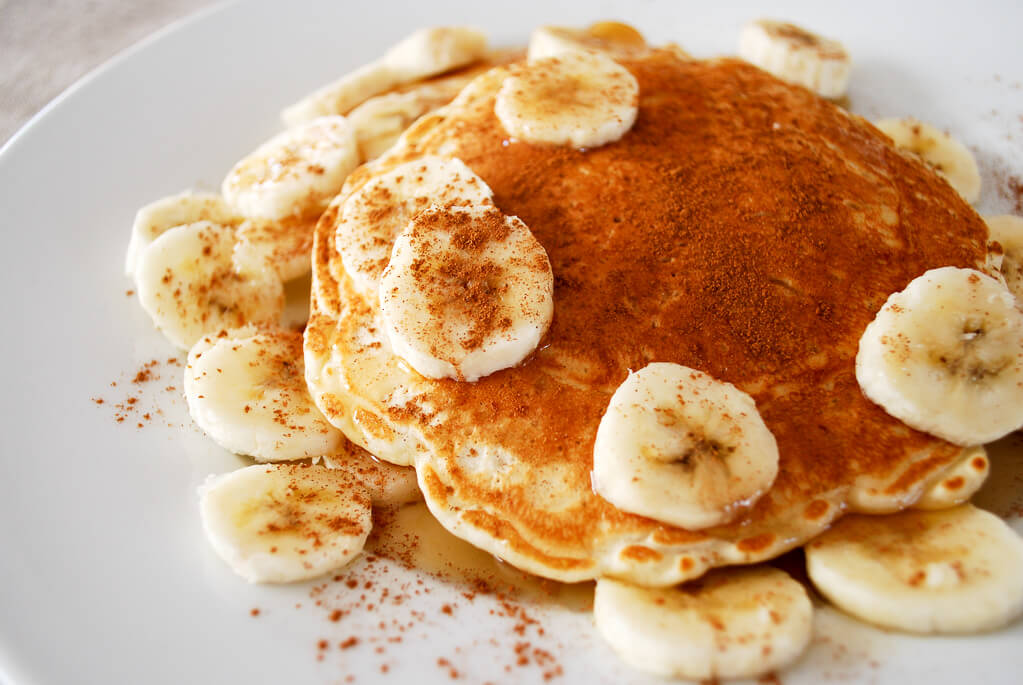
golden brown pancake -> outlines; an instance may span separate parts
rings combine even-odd
[[[313,307],[306,335],[307,380],[319,406],[350,438],[384,459],[414,464],[430,510],[450,531],[528,571],[567,582],[610,575],[657,586],[698,576],[711,567],[768,559],[815,536],[845,511],[895,511],[912,503],[960,455],[960,448],[908,428],[862,396],[853,371],[859,336],[888,296],[931,267],[980,267],[984,260],[987,227],[954,190],[923,164],[899,152],[868,122],[738,60],[693,61],[667,49],[623,62],[640,84],[639,116],[633,128],[617,142],[588,151],[511,141],[493,113],[494,98],[508,69],[498,68],[475,80],[450,106],[419,120],[387,155],[355,173],[318,224],[314,254]],[[336,223],[344,199],[367,181],[400,163],[429,154],[460,158],[491,186],[498,208],[525,221],[548,252],[555,279],[555,316],[548,334],[530,360],[472,383],[424,379],[391,353],[375,302],[362,301],[351,287],[333,243]],[[611,394],[629,373],[655,361],[683,363],[750,392],[780,448],[780,473],[773,487],[744,515],[726,526],[691,532],[620,511],[592,492],[590,481],[594,435]]]

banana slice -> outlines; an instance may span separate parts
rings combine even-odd
[[[1023,539],[996,516],[967,504],[937,511],[908,511],[881,517],[853,515],[843,518],[829,531],[806,546],[808,574],[818,589],[840,608],[860,618],[885,627],[917,633],[971,633],[999,628],[1023,613]]]
[[[390,147],[415,119],[448,103],[478,74],[474,72],[468,74],[458,74],[416,85],[403,91],[389,93],[370,98],[347,114],[347,118],[355,130],[362,161],[369,161],[379,156]]]
[[[913,506],[917,509],[931,510],[948,508],[968,501],[980,488],[984,483],[990,470],[990,463],[985,449],[980,445],[964,449],[960,460],[942,476],[941,480],[930,486]]]
[[[325,116],[279,134],[260,146],[252,153],[238,162],[228,173],[222,184],[222,192],[229,205],[247,218],[275,220],[293,216],[315,218],[340,190],[346,177],[359,163],[358,146],[354,130],[343,116]]]
[[[595,625],[598,631],[622,659],[637,669],[664,676],[706,681],[721,678],[753,678],[790,665],[806,650],[812,634],[812,604],[803,586],[782,571],[768,566],[716,570],[700,579],[675,588],[643,588],[606,578],[599,579],[596,585],[593,608]]]
[[[228,225],[237,224],[240,220],[219,195],[215,194],[186,191],[179,194],[163,198],[140,209],[135,216],[125,264],[125,275],[134,276],[140,256],[144,249],[167,230],[174,227],[204,221]]]
[[[433,378],[452,378],[471,382],[496,371],[519,363],[535,350],[553,317],[553,275],[546,252],[523,222],[516,217],[506,216],[490,205],[469,208],[435,205],[416,215],[395,242],[391,259],[380,280],[380,305],[385,328],[393,350],[422,375]]]
[[[236,236],[238,242],[235,253],[235,260],[245,268],[254,269],[262,265],[268,265],[277,272],[282,281],[290,281],[309,274],[311,270],[313,236],[317,220],[315,215],[307,218],[294,216],[274,220],[258,219],[246,219],[238,226]]]
[[[778,472],[779,457],[776,441],[760,416],[752,398],[741,390],[699,371],[673,363],[652,363],[630,376],[617,388],[599,425],[594,445],[593,488],[598,494],[622,510],[693,530],[724,524],[753,504],[771,486]]]
[[[282,583],[309,579],[335,570],[349,563],[361,552],[371,528],[371,501],[363,486],[345,473],[314,465],[254,465],[211,478],[199,489],[201,520],[210,543],[218,555],[239,575],[252,583]]]
[[[474,29],[462,27],[436,27],[419,30],[396,44],[381,58],[363,66],[316,91],[283,111],[282,119],[287,127],[299,126],[321,116],[345,114],[370,98],[397,87],[468,64],[483,57],[486,53],[487,41],[485,35]]]
[[[234,259],[235,230],[228,226],[203,221],[169,229],[152,242],[141,254],[136,271],[136,281],[141,305],[168,339],[180,348],[187,349],[206,333],[256,323],[276,320],[284,305],[283,286],[278,276],[269,268],[256,269],[239,265]]]
[[[760,18],[745,25],[740,35],[738,52],[739,56],[779,78],[805,87],[826,98],[839,98],[845,94],[851,70],[851,60],[844,46],[837,41],[819,36],[793,24]]]
[[[856,360],[856,376],[863,393],[890,414],[914,428],[966,447],[993,441],[1023,426],[1023,312],[1016,308],[1012,294],[995,279],[976,270],[944,267],[930,270],[912,281],[903,291],[892,294],[862,335]]]
[[[251,326],[231,331],[224,331],[201,338],[190,350],[184,380],[184,390],[191,416],[198,426],[219,445],[234,453],[251,456],[259,461],[293,460],[332,453],[342,443],[342,434],[327,422],[312,400],[305,381],[302,333],[298,331]]]
[[[647,50],[647,44],[641,33],[630,25],[618,22],[598,22],[582,30],[565,27],[551,26],[541,26],[534,30],[530,38],[527,56],[529,62],[559,55],[566,52],[591,49],[605,53],[614,58],[625,58],[637,56]]]
[[[395,239],[407,226],[410,219],[431,204],[447,205],[453,203],[469,206],[491,203],[492,190],[459,159],[447,159],[431,156],[403,164],[367,183],[345,201],[336,232],[336,245],[344,267],[356,290],[371,301],[376,301],[381,275],[388,263]]]
[[[981,187],[981,178],[975,158],[963,144],[946,133],[929,124],[910,118],[888,118],[874,122],[874,126],[892,139],[896,147],[913,153],[945,179],[961,196],[967,202],[973,204],[979,199]]]
[[[572,51],[541,59],[513,68],[504,81],[496,97],[494,111],[508,135],[529,143],[567,145],[579,148],[597,147],[620,139],[634,124],[638,111],[639,88],[636,79],[623,67],[604,54],[591,51]]]
[[[1000,258],[993,264],[1004,279],[1008,288],[1019,302],[1023,302],[1023,218],[1010,215],[984,217],[988,226],[991,241],[997,242],[1000,249],[995,253]]]
[[[414,468],[396,465],[381,461],[365,450],[343,437],[341,444],[335,452],[322,458],[323,464],[328,468],[346,470],[365,487],[370,496],[374,506],[397,506],[422,500],[422,495]]]

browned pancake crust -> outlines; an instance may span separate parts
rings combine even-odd
[[[510,141],[492,111],[499,79],[484,77],[459,97],[459,116],[429,115],[412,128],[406,151],[382,160],[384,167],[437,151],[460,158],[491,186],[499,209],[524,220],[548,252],[555,278],[555,313],[551,329],[531,360],[473,383],[427,380],[431,402],[450,417],[441,427],[391,408],[388,420],[421,428],[434,451],[419,462],[421,480],[433,507],[454,506],[461,523],[523,554],[575,569],[577,577],[601,572],[594,560],[605,538],[648,535],[651,542],[623,550],[639,564],[660,545],[695,545],[709,537],[729,540],[750,561],[796,545],[826,526],[858,489],[857,508],[876,494],[883,509],[903,507],[960,453],[958,448],[908,428],[863,397],[853,374],[859,336],[888,296],[928,269],[946,265],[976,267],[984,262],[987,227],[954,190],[921,163],[896,151],[882,134],[857,116],[738,60],[690,61],[662,50],[642,59],[624,62],[640,83],[640,112],[635,126],[620,141],[588,151]],[[621,512],[590,491],[593,438],[612,391],[633,371],[655,361],[672,361],[702,370],[751,393],[780,447],[780,472],[775,485],[746,515],[726,527],[693,533]],[[463,467],[480,441],[505,447],[537,480],[510,486],[472,475]],[[355,305],[335,278],[339,268],[332,239],[336,210],[321,219],[316,258],[321,293],[342,290],[339,299],[320,306],[327,313]],[[325,353],[334,335],[347,336],[343,325],[315,315],[306,345],[314,354]],[[556,477],[550,492],[574,494],[545,506],[543,478]],[[358,171],[347,186],[351,192],[382,168]]]

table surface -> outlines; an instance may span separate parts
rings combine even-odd
[[[214,0],[140,0],[128,3],[118,0],[0,0],[0,83],[0,147],[46,104],[82,76],[108,59],[157,30],[212,4]]]

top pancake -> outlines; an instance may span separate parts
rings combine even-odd
[[[633,129],[615,143],[587,151],[510,141],[493,112],[494,97],[509,69],[497,68],[476,79],[446,108],[419,120],[387,155],[356,172],[318,224],[314,254],[313,307],[306,333],[306,378],[321,410],[351,438],[384,459],[414,464],[430,509],[450,531],[528,571],[566,582],[611,575],[650,585],[666,585],[700,575],[710,567],[768,559],[815,536],[844,511],[894,511],[910,504],[960,455],[960,448],[908,428],[863,397],[853,371],[859,336],[888,296],[931,267],[983,265],[987,230],[981,219],[929,168],[898,151],[868,122],[738,60],[693,61],[666,49],[622,62],[640,82],[639,116]],[[352,289],[333,244],[337,219],[345,198],[375,176],[423,154],[459,157],[491,186],[497,207],[524,220],[547,251],[555,278],[555,320],[536,353],[519,367],[500,371],[473,383],[424,379],[391,353],[376,303],[364,301]],[[611,394],[629,373],[655,361],[672,361],[704,371],[751,394],[779,446],[781,471],[773,487],[745,515],[725,526],[692,533],[618,510],[591,491],[593,437]]]

